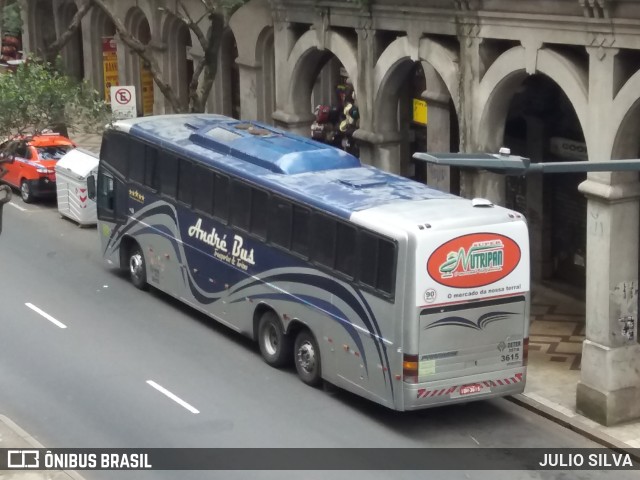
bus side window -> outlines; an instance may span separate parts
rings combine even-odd
[[[291,249],[295,252],[304,256],[304,257],[308,257],[309,253],[309,234],[310,212],[308,209],[294,205],[293,210],[292,244]]]
[[[386,240],[378,239],[378,267],[376,288],[381,291],[388,294],[394,294],[395,269],[395,262],[396,258],[395,251],[395,244]]]
[[[248,231],[250,226],[251,202],[251,187],[239,181],[232,181],[231,192],[231,224],[243,230]]]
[[[376,287],[376,280],[378,257],[378,238],[366,232],[362,231],[360,233],[359,249],[358,280],[364,284],[374,288]]]
[[[104,134],[101,146],[100,158],[116,172],[124,177],[128,177],[128,156],[130,141],[129,137],[120,133],[109,131]]]
[[[161,193],[175,199],[177,189],[178,165],[178,161],[176,157],[169,153],[161,150],[158,159],[158,163],[156,171],[157,177],[156,183],[158,184]]]
[[[143,143],[136,140],[130,140],[129,144],[130,148],[128,153],[129,157],[129,179],[140,184],[144,184],[145,176],[145,146]]]
[[[159,189],[159,185],[157,181],[157,174],[156,176],[157,166],[158,150],[154,147],[147,145],[145,147],[145,163],[144,184],[152,189],[157,191]]]
[[[183,159],[179,159],[178,183],[177,200],[191,206],[193,199],[194,168],[191,162]]]
[[[356,255],[356,230],[354,227],[341,223],[337,223],[337,232],[336,259],[335,266],[336,270],[345,274],[351,278],[355,277]]]
[[[287,201],[277,197],[272,197],[270,204],[269,227],[269,232],[268,237],[270,242],[287,249],[291,248],[292,212],[292,205]]]
[[[214,172],[205,167],[199,166],[194,166],[194,173],[195,177],[193,203],[194,208],[208,215],[213,215],[214,182]]]
[[[336,236],[336,228],[337,222],[329,217],[319,214],[314,214],[312,218],[312,235],[313,247],[312,252],[313,260],[329,268],[334,268]]]
[[[229,201],[229,178],[223,175],[215,174],[214,193],[214,205],[213,212],[216,217],[226,222],[228,221]]]
[[[252,189],[251,200],[251,227],[250,232],[265,240],[267,234],[268,218],[268,213],[269,199],[268,194],[264,191],[256,189]]]

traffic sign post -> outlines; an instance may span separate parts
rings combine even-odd
[[[135,90],[135,86],[112,86],[110,91],[111,97],[111,106],[114,119],[119,120],[117,119],[135,118],[137,115],[137,107]]]

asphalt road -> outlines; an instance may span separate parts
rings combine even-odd
[[[278,371],[264,364],[254,343],[161,294],[135,290],[124,277],[102,265],[96,228],[81,228],[59,217],[54,204],[25,205],[16,197],[4,209],[4,226],[0,241],[0,413],[5,414],[47,447],[396,447],[596,447],[595,443],[503,399],[408,413],[393,412],[344,392],[331,394],[305,386],[292,370]],[[87,479],[224,478],[327,478],[327,472],[154,472],[81,472]],[[559,478],[556,472],[507,472],[469,471],[455,472],[331,472],[331,478],[487,478]],[[637,478],[633,472],[563,472],[562,478]],[[160,390],[170,391],[174,400]]]

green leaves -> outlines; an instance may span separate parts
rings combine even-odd
[[[20,65],[15,73],[0,74],[0,137],[18,133],[34,133],[43,129],[64,124],[67,128],[88,132],[99,132],[109,120],[109,109],[98,93],[85,82],[80,83],[60,73],[49,65],[31,58],[27,63]]]

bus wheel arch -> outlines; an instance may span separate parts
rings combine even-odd
[[[266,307],[256,309],[256,314],[253,318],[258,317],[257,328],[257,339],[261,354],[266,363],[274,367],[282,367],[290,363],[292,356],[292,348],[293,346],[292,337],[285,332],[283,324],[279,317],[272,308],[265,306]]]

